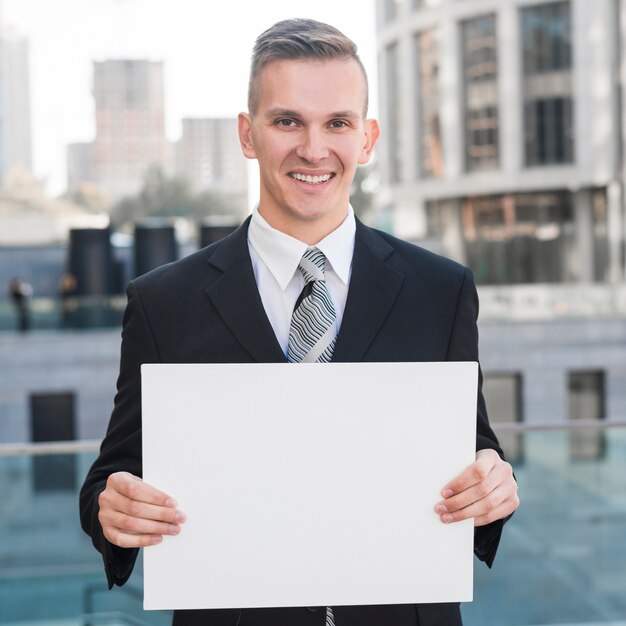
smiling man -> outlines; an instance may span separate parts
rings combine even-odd
[[[183,533],[184,512],[178,510],[173,496],[141,481],[141,418],[140,367],[142,363],[172,363],[478,361],[477,296],[470,271],[457,264],[367,227],[355,219],[348,195],[358,164],[367,163],[380,133],[376,120],[367,119],[368,82],[354,43],[333,27],[311,20],[286,20],[273,26],[258,38],[253,53],[249,87],[249,111],[239,115],[239,135],[244,155],[258,161],[260,170],[260,202],[250,218],[229,238],[130,282],[124,323],[118,391],[107,434],[81,491],[81,521],[102,556],[110,586],[124,584],[132,571],[138,548],[160,543],[164,535]],[[482,391],[478,388],[476,462],[442,488],[441,501],[431,505],[443,524],[474,518],[476,556],[492,565],[505,520],[519,505],[515,480],[488,423]],[[325,626],[460,626],[459,604],[433,604],[176,611],[173,623],[215,626]]]
[[[298,240],[314,245],[339,226],[347,218],[350,187],[354,178],[357,165],[367,163],[379,134],[377,122],[366,118],[367,87],[363,69],[356,59],[349,57],[330,60],[312,58],[275,60],[260,59],[255,69],[258,75],[251,84],[250,113],[239,115],[239,131],[244,155],[258,160],[261,180],[259,212],[272,227]]]

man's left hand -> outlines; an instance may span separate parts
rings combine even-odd
[[[443,500],[435,506],[435,510],[445,524],[474,517],[474,526],[482,526],[506,517],[513,513],[519,507],[519,499],[517,493],[517,484],[514,478],[511,465],[502,459],[495,450],[483,449],[476,452],[476,461],[459,476],[444,487],[442,491]]]

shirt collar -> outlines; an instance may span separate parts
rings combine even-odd
[[[297,270],[303,254],[309,246],[305,243],[298,240],[272,227],[260,214],[257,207],[253,212],[248,232],[248,241],[268,268],[281,288],[285,290]],[[347,286],[350,275],[350,270],[354,248],[356,225],[353,209],[349,205],[347,216],[340,226],[326,236],[316,246],[326,257],[332,269],[342,282]]]

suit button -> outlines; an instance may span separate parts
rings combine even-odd
[[[321,609],[321,607],[306,607],[308,611],[315,613],[315,612],[319,612]]]

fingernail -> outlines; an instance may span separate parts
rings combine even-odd
[[[453,516],[449,514],[444,514],[441,518],[444,523],[449,523],[453,521]]]
[[[175,508],[177,504],[176,500],[172,498],[168,498],[165,503],[165,505],[166,507]]]
[[[175,521],[179,523],[181,523],[185,521],[186,519],[185,514],[179,511],[178,511],[175,516]]]
[[[170,525],[169,526],[169,533],[172,534],[178,534],[180,530],[180,528],[178,525],[172,524]]]
[[[152,536],[150,540],[150,544],[153,545],[154,545],[158,544],[162,542],[162,536],[160,535],[156,535],[158,536]]]
[[[450,489],[446,489],[442,491],[442,495],[444,498],[448,498],[452,496],[454,492]]]
[[[436,508],[436,511],[441,514],[448,513],[448,510],[446,506],[442,504],[438,504]]]

